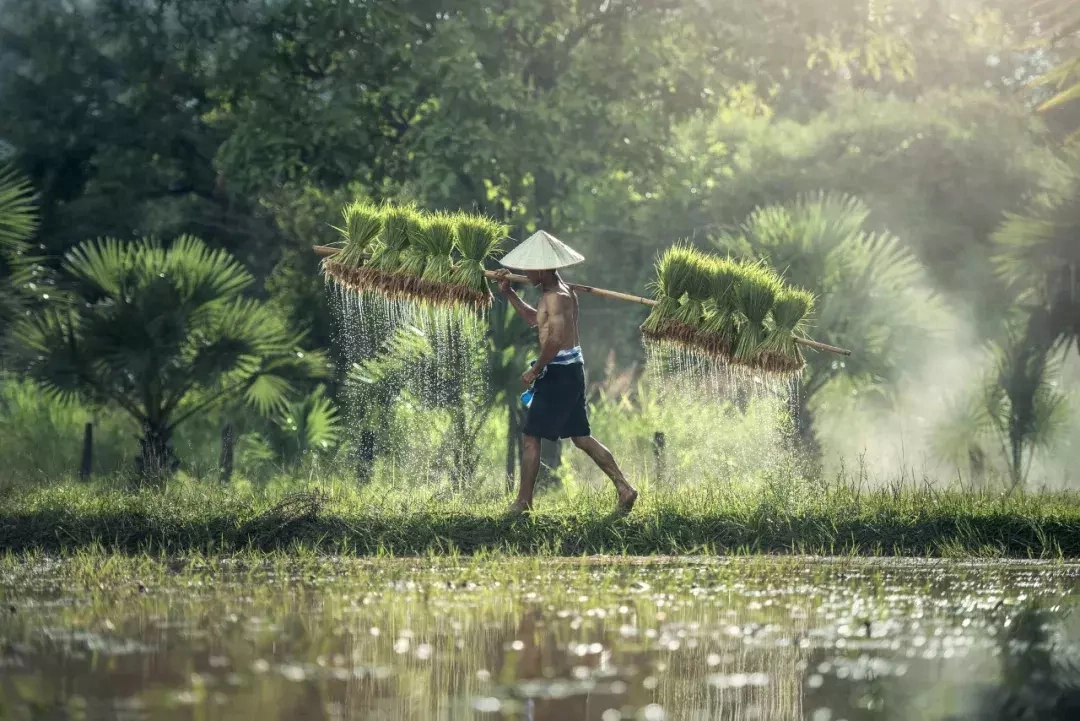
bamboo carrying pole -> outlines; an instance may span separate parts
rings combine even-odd
[[[658,305],[658,301],[652,299],[580,284],[568,283],[569,287],[578,292],[590,294],[606,298],[636,303],[651,307]],[[850,356],[852,351],[811,340],[795,337],[794,342],[799,345],[816,350],[823,351],[845,356]],[[517,283],[529,283],[527,277],[500,271],[485,270],[484,274],[487,278],[498,281],[504,279]],[[331,246],[312,246],[315,253],[321,257],[331,257],[339,253],[341,249]]]

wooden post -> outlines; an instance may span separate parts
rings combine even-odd
[[[235,433],[231,423],[227,423],[223,426],[221,440],[221,451],[219,462],[220,479],[222,484],[227,484],[231,482],[234,465]]]
[[[85,481],[89,480],[92,474],[93,452],[93,422],[87,422],[84,427],[84,435],[81,462],[79,474],[80,480]]]
[[[370,480],[373,474],[373,468],[376,455],[376,445],[377,437],[375,432],[369,429],[362,431],[359,441],[358,464],[357,470],[359,482],[366,483]]]
[[[666,457],[666,438],[665,433],[661,431],[654,432],[653,445],[653,450],[656,469],[657,485],[663,485],[667,480]]]

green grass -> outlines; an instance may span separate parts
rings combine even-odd
[[[345,483],[287,483],[256,489],[246,484],[231,488],[187,480],[174,482],[164,490],[133,491],[105,483],[85,485],[74,482],[4,489],[0,498],[0,547],[15,552],[67,552],[93,547],[128,553],[230,552],[310,549],[322,552],[399,556],[493,551],[509,553],[572,556],[599,554],[654,555],[693,554],[786,554],[1046,558],[1080,558],[1080,493],[999,494],[937,489],[927,485],[900,485],[872,490],[844,483],[798,485],[767,482],[753,494],[716,483],[668,489],[641,488],[643,496],[630,518],[612,519],[613,492],[583,489],[573,494],[551,493],[539,498],[532,517],[514,522],[501,514],[509,499],[471,496],[437,489],[406,491],[379,485],[357,489]]]

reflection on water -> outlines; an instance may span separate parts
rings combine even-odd
[[[144,562],[132,571],[65,561],[6,566],[0,581],[0,719],[520,719],[544,720],[692,719],[933,719],[1080,718],[1076,648],[1080,633],[1069,611],[1076,593],[1080,569],[1069,565],[908,563],[782,559],[642,561],[620,560],[565,561],[525,559],[364,561],[329,559],[316,561],[172,567]]]

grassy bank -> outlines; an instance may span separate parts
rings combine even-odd
[[[513,553],[575,556],[584,554],[791,553],[874,555],[1052,557],[1080,558],[1080,493],[1012,494],[942,490],[920,483],[872,489],[844,483],[823,484],[765,483],[753,488],[708,484],[672,489],[642,488],[642,498],[630,518],[610,518],[614,497],[608,489],[550,493],[540,498],[532,517],[515,521],[504,517],[505,497],[477,497],[436,489],[402,491],[380,486],[361,488],[333,482],[224,487],[178,480],[163,490],[132,491],[106,483],[84,484],[73,482],[0,489],[0,548],[15,552],[60,552],[95,547],[124,552],[178,553],[188,551],[227,553],[245,550],[315,550],[363,555],[404,555],[491,550]]]

